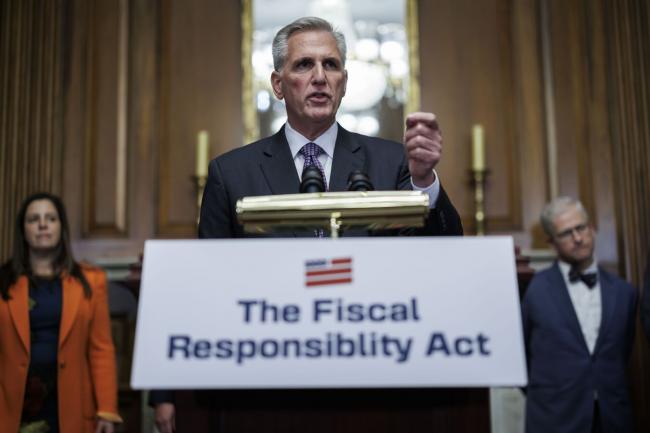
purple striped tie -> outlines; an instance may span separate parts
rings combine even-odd
[[[325,186],[326,191],[329,190],[325,173],[324,169],[318,158],[319,155],[325,153],[321,147],[315,143],[309,142],[302,147],[299,152],[301,154],[304,156],[304,160],[303,171],[308,167],[312,166],[316,166],[321,173]]]
[[[303,171],[308,167],[312,166],[316,166],[321,173],[325,186],[325,190],[328,191],[328,187],[325,173],[324,169],[318,158],[324,151],[320,146],[313,142],[309,142],[302,147],[299,152],[301,154],[304,156],[304,160]],[[315,229],[315,235],[320,238],[324,238],[324,229]]]

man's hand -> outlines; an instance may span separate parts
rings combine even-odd
[[[95,433],[114,433],[114,426],[113,422],[101,419],[100,418],[97,422]]]
[[[406,129],[404,137],[404,144],[410,173],[414,184],[419,187],[425,188],[431,185],[435,180],[435,176],[433,170],[441,158],[442,150],[442,134],[435,115],[431,113],[416,112],[408,115],[406,119]]]
[[[157,428],[160,433],[173,433],[175,430],[175,407],[173,403],[160,403],[155,406],[154,413],[154,418],[155,424]]]

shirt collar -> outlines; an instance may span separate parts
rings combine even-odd
[[[338,123],[334,122],[326,131],[314,140],[309,140],[290,126],[289,122],[285,122],[285,135],[291,151],[292,157],[295,159],[301,148],[306,144],[310,142],[314,142],[320,146],[328,156],[329,158],[333,158],[334,149],[338,131]]]

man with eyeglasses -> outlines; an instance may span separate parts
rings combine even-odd
[[[633,432],[632,411],[627,389],[626,368],[633,341],[635,321],[636,291],[631,285],[599,267],[594,256],[595,231],[582,204],[578,201],[568,197],[560,197],[546,205],[541,216],[541,223],[550,243],[557,253],[558,259],[550,269],[540,272],[533,278],[522,302],[522,314],[529,375],[526,406],[526,433],[588,433],[593,432],[616,433]]]

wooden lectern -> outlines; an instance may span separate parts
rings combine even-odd
[[[362,432],[383,433],[424,433],[428,432],[479,433],[490,431],[488,389],[450,389],[442,388],[374,389],[306,389],[177,391],[177,433],[217,432],[222,433],[354,433]],[[240,220],[246,230],[255,233],[266,233],[276,230],[313,228],[328,231],[331,237],[338,237],[340,231],[350,228],[393,229],[422,226],[428,211],[428,197],[422,193],[409,191],[392,192],[346,192],[285,195],[244,198],[238,204],[237,209]]]

